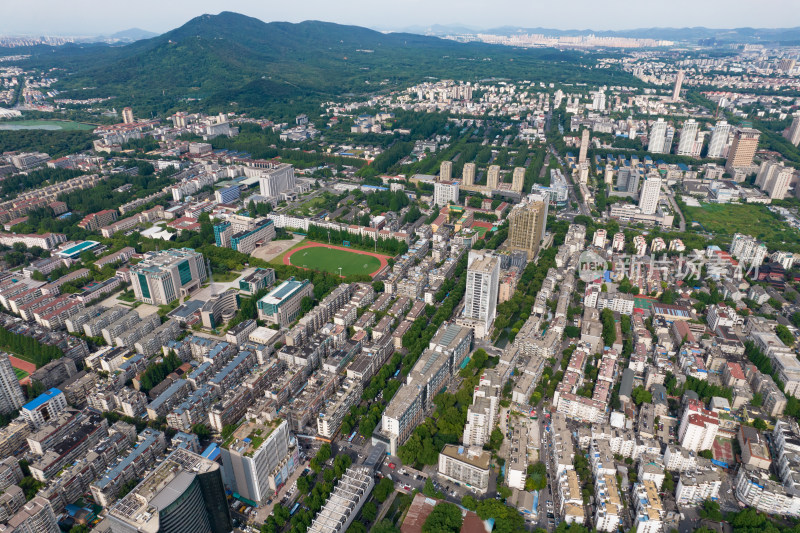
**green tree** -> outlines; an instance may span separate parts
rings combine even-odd
[[[638,406],[642,405],[644,403],[652,403],[652,393],[641,386],[638,386],[632,390],[632,398],[635,405]]]
[[[348,528],[346,533],[367,533],[367,527],[360,521],[354,520]]]
[[[17,485],[23,490],[26,500],[30,500],[37,495],[36,494],[44,485],[43,483],[30,476],[24,476]]]
[[[616,340],[616,328],[613,313],[610,309],[606,308],[601,313],[601,321],[603,326],[602,333],[603,340],[605,345],[609,346],[613,345]]]
[[[463,519],[460,510],[455,504],[442,502],[435,505],[422,527],[423,533],[459,533],[461,529]]]
[[[724,519],[720,509],[720,504],[716,501],[707,500],[703,502],[703,503],[699,511],[701,518],[705,518],[714,521],[720,522]]]
[[[763,394],[761,393],[754,393],[751,402],[751,406],[755,407],[759,407],[763,405]]]
[[[372,522],[376,518],[377,514],[377,506],[373,501],[369,501],[364,504],[362,508],[361,513],[362,518],[368,522]]]
[[[477,508],[477,502],[473,496],[469,494],[466,494],[462,497],[461,502],[462,506],[474,512]]]
[[[674,491],[675,487],[674,479],[672,473],[667,470],[664,471],[665,477],[662,486],[663,490],[668,493],[672,493]]]
[[[395,489],[394,483],[390,479],[386,478],[382,478],[375,487],[374,492],[375,499],[380,503],[383,503]]]
[[[208,440],[211,436],[211,430],[206,425],[202,423],[198,423],[191,427],[192,432],[197,435],[199,439],[204,440]]]
[[[378,523],[373,525],[371,529],[370,533],[398,533],[401,531],[389,519],[385,519]]]
[[[782,324],[776,325],[776,334],[779,338],[785,345],[790,347],[794,346],[795,342],[795,337],[787,327]]]

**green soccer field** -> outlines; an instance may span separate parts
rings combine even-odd
[[[21,380],[28,376],[29,375],[26,371],[16,368],[14,368],[14,372],[16,376],[17,380]]]
[[[341,275],[346,276],[356,274],[371,274],[380,268],[380,261],[374,257],[341,250],[318,247],[299,250],[289,257],[291,265],[338,274],[341,266]]]

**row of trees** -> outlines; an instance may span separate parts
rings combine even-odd
[[[64,353],[60,347],[42,343],[35,338],[13,332],[4,328],[0,328],[0,348],[18,355],[40,367],[45,365],[51,361],[63,357]]]
[[[409,249],[406,243],[393,238],[385,239],[378,239],[377,244],[373,238],[350,233],[349,231],[324,228],[314,225],[308,227],[307,236],[308,239],[315,241],[340,245],[344,241],[349,241],[350,245],[355,248],[362,248],[372,250],[376,250],[394,255],[401,255]]]

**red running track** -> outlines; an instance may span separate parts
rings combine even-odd
[[[21,359],[11,355],[9,355],[9,359],[13,367],[17,368],[31,374],[36,371],[36,365],[27,361]],[[20,381],[21,384],[27,384],[30,380],[29,375]]]
[[[388,257],[377,253],[363,251],[341,246],[313,242],[293,249],[283,256],[283,264],[289,266],[295,266],[290,261],[290,257],[295,253],[305,249],[319,247],[340,250],[363,255],[372,256],[380,261],[380,267],[369,275],[373,277],[386,267],[388,266]]]

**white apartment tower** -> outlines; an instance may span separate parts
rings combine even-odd
[[[722,120],[716,123],[710,141],[707,156],[710,158],[720,158],[724,157],[724,152],[727,145],[731,129],[731,125],[724,120]]]
[[[660,117],[651,127],[648,145],[648,151],[654,153],[665,153],[669,148],[665,147],[667,132],[667,123]]]
[[[500,264],[499,259],[490,253],[481,253],[470,251],[467,273],[467,284],[465,298],[464,316],[480,322],[484,331],[488,331],[495,318],[499,284]]]
[[[281,193],[293,190],[296,186],[296,182],[293,165],[284,163],[273,164],[268,168],[261,170],[259,178],[260,195],[267,197],[276,197]]]
[[[5,414],[18,410],[25,404],[25,398],[22,390],[11,363],[8,355],[4,353],[0,353],[0,413]]]
[[[684,449],[695,452],[711,449],[715,438],[719,429],[719,416],[714,412],[705,409],[698,401],[690,400],[683,414],[678,435],[680,444]]]
[[[434,183],[434,205],[439,206],[445,206],[450,203],[457,204],[459,199],[459,186],[458,182],[450,181],[438,181]]]
[[[791,181],[793,173],[793,169],[785,166],[783,162],[765,161],[761,165],[754,184],[773,199],[783,199],[788,191],[789,185]]]
[[[696,150],[697,138],[699,124],[693,119],[688,119],[684,124],[680,134],[680,138],[677,150],[677,155],[684,156],[695,157],[699,156],[699,150]]]
[[[604,111],[606,107],[606,96],[604,90],[599,90],[593,94],[593,110],[598,111]]]
[[[657,208],[661,190],[661,185],[662,181],[660,177],[656,175],[651,175],[646,178],[643,184],[639,200],[639,207],[643,214],[647,214],[650,215],[655,213]]]
[[[786,139],[795,146],[800,145],[800,115],[796,115],[793,120],[789,128],[785,134]]]

